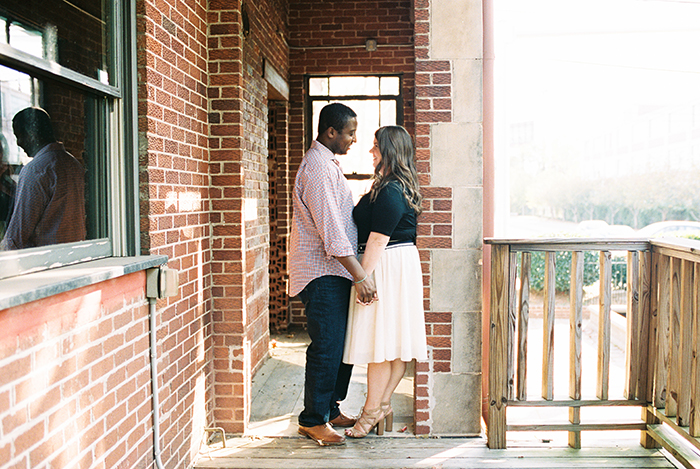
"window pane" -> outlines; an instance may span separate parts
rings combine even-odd
[[[348,96],[353,95],[358,96],[360,95],[375,96],[379,95],[379,77],[360,77],[347,76],[343,77],[330,77],[329,80],[330,83],[329,96]]]
[[[328,77],[322,78],[309,78],[309,96],[328,96]]]
[[[374,134],[379,127],[379,100],[371,100],[369,101],[344,101],[343,103],[353,109],[358,114],[357,142],[354,143],[346,155],[339,155],[338,159],[345,174],[373,174],[374,170],[372,164],[372,159],[369,151],[372,147],[374,138]]]
[[[371,156],[369,152],[373,144],[374,134],[379,127],[380,109],[380,100],[347,100],[333,102],[341,102],[354,110],[358,116],[357,141],[351,147],[347,154],[337,156],[344,173],[349,176],[351,189],[356,200],[370,187],[368,181],[374,171]],[[314,101],[312,106],[313,118],[313,139],[317,137],[318,117],[321,110],[330,101]],[[357,180],[352,178],[352,175],[366,175],[368,178]],[[395,106],[395,102],[391,100],[391,104]]]
[[[400,93],[400,81],[399,77],[380,77],[380,95],[394,95],[398,96]]]
[[[4,6],[2,16],[9,28],[3,29],[3,33],[8,33],[2,40],[11,46],[26,53],[42,58],[103,82],[113,84],[108,77],[112,76],[107,41],[112,32],[106,6],[107,2],[91,0],[73,0],[69,2],[62,0],[28,0],[20,2],[4,2],[11,5]]]
[[[11,23],[9,29],[9,44],[13,47],[34,56],[43,57],[43,36],[41,32],[25,28],[17,24]]]
[[[397,117],[397,108],[396,101],[382,100],[381,104],[380,126],[396,125]]]
[[[330,102],[340,102],[352,108],[358,116],[357,142],[353,144],[347,155],[337,155],[338,159],[343,170],[347,177],[356,200],[368,190],[374,170],[371,156],[369,152],[373,144],[374,134],[380,126],[395,125],[400,118],[398,114],[400,102],[400,77],[396,76],[383,77],[375,76],[334,76],[309,78],[309,96],[351,97],[359,99],[351,99],[311,100],[312,112],[312,127],[309,133],[314,140],[317,136],[318,124],[318,116],[322,108]],[[378,99],[379,95],[397,96],[397,99]]]
[[[325,105],[329,104],[329,101],[313,101],[312,106],[312,132],[313,139],[316,139],[318,132],[319,115],[321,110]]]
[[[106,186],[96,183],[98,172],[106,173],[99,163],[105,156],[95,130],[90,124],[96,121],[96,111],[102,102],[60,84],[40,80],[0,66],[0,93],[2,138],[7,142],[0,166],[2,185],[0,248],[10,250],[95,239],[106,236],[105,210],[89,210],[92,205],[107,203]],[[51,129],[21,124],[13,126],[13,119],[18,112],[30,106],[40,106],[49,114]],[[103,220],[96,220],[99,213]]]

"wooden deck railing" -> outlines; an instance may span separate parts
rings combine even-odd
[[[698,345],[700,338],[700,242],[681,239],[670,241],[575,239],[485,240],[491,247],[491,312],[489,338],[489,404],[487,434],[489,448],[506,448],[506,431],[563,430],[569,432],[569,445],[577,448],[581,446],[580,432],[588,430],[642,429],[641,445],[651,447],[659,443],[676,452],[667,440],[680,436],[700,450],[697,438],[700,434],[700,364]],[[571,252],[569,314],[569,358],[568,399],[555,399],[554,376],[555,284],[556,252]],[[597,361],[595,396],[582,396],[582,340],[584,277],[584,254],[587,250],[599,253],[600,289],[598,297],[597,356],[585,358]],[[620,398],[611,398],[609,394],[611,347],[612,252],[618,257],[622,251],[627,253],[627,288],[624,390]],[[527,395],[527,374],[528,335],[531,256],[538,251],[544,252],[545,260],[542,323],[542,373],[541,398],[529,399]],[[509,425],[506,419],[506,408],[516,406],[569,408],[569,424],[529,423],[525,425]],[[637,406],[642,409],[640,422],[581,423],[581,408],[588,406]],[[667,428],[672,428],[675,434],[669,436]]]

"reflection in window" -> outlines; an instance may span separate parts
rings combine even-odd
[[[2,186],[3,200],[0,205],[0,248],[4,250],[22,249],[56,243],[80,241],[106,236],[104,213],[94,205],[107,199],[105,194],[99,195],[97,184],[90,183],[96,178],[98,169],[96,133],[91,127],[96,111],[96,103],[94,99],[82,93],[54,82],[42,81],[20,72],[0,66],[0,114],[2,134],[0,141],[3,152],[0,179]],[[23,135],[24,127],[13,128],[13,120],[17,113],[28,107],[41,107],[48,112],[53,132],[28,130]],[[39,136],[40,144],[32,146],[25,135]],[[31,163],[34,158],[40,158],[41,165]],[[67,158],[63,149],[74,157]],[[88,216],[84,214],[88,205]],[[52,176],[48,180],[44,174]]]
[[[136,116],[129,99],[135,92],[128,66],[136,61],[130,54],[135,43],[132,25],[135,18],[134,3],[114,0],[43,0],[0,2],[0,100],[0,245],[10,239],[12,225],[21,196],[19,188],[25,178],[31,175],[32,163],[41,162],[41,155],[34,150],[24,151],[25,143],[19,144],[11,122],[18,111],[34,106],[47,110],[54,132],[50,145],[70,153],[75,176],[72,193],[79,202],[71,207],[74,231],[82,241],[65,245],[66,238],[57,236],[50,250],[42,247],[13,252],[0,252],[0,279],[103,257],[133,255],[139,251],[135,196],[135,136],[131,133]]]
[[[403,118],[401,104],[401,78],[397,76],[328,76],[326,77],[312,77],[308,79],[308,86],[310,102],[310,111],[312,118],[310,129],[308,129],[309,141],[316,138],[320,110],[327,104],[334,102],[341,102],[354,110],[358,116],[357,142],[352,145],[347,155],[338,155],[338,159],[353,192],[354,197],[358,199],[369,189],[373,172],[372,161],[369,151],[373,145],[374,133],[380,126],[402,124]]]
[[[18,168],[29,161],[17,144],[12,132],[12,117],[23,108],[40,104],[33,99],[40,94],[36,90],[39,84],[28,75],[0,65],[0,131],[7,141],[7,151],[4,155],[5,162],[15,168],[14,174],[18,174]]]
[[[50,61],[94,79],[109,83],[110,70],[112,66],[108,49],[108,41],[110,30],[105,6],[108,2],[89,0],[73,0],[69,2],[62,0],[42,0],[42,2],[4,2],[11,4],[0,6],[0,42],[6,44],[19,51]]]
[[[0,25],[4,33],[2,39],[2,43],[7,44],[23,52],[37,57],[44,58],[43,34],[38,30],[29,28],[5,18],[0,17]]]

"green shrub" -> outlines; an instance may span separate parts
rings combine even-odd
[[[570,290],[571,264],[572,253],[568,251],[557,252],[555,257],[556,261],[555,287],[556,291],[563,292],[567,292]],[[540,291],[544,290],[545,266],[545,252],[538,251],[532,253],[531,260],[531,290]],[[584,251],[584,264],[583,283],[585,287],[596,282],[599,276],[599,253],[596,251]]]
[[[611,263],[612,281],[612,288],[615,290],[622,290],[626,289],[627,285],[627,263],[626,258],[613,258]]]

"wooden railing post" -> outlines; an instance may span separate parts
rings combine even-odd
[[[694,263],[694,270],[692,292],[692,351],[691,374],[691,392],[689,432],[692,437],[696,437],[700,436],[700,357],[697,356],[700,354],[700,346],[698,343],[700,340],[700,263]]]
[[[521,268],[519,300],[518,339],[517,360],[517,394],[516,398],[519,400],[526,400],[527,396],[527,353],[528,343],[527,339],[529,316],[529,300],[530,278],[531,255],[528,251],[521,254]]]
[[[681,276],[681,259],[671,259],[671,278],[670,282],[671,290],[671,297],[669,325],[669,336],[670,340],[667,384],[667,388],[665,408],[665,415],[668,417],[676,417],[678,412],[678,400],[680,388],[680,378],[681,356],[680,352],[681,334],[681,290],[680,286]]]
[[[678,405],[677,420],[678,425],[683,426],[688,426],[690,418],[691,374],[692,376],[692,339],[693,331],[692,316],[693,294],[693,264],[687,260],[681,260],[681,267],[680,292],[680,340],[679,353],[681,365],[679,370],[680,372]]]
[[[626,319],[627,324],[626,347],[626,376],[624,394],[627,399],[636,399],[638,394],[638,386],[640,370],[639,367],[639,343],[640,333],[639,298],[639,253],[631,251],[627,255],[627,296]]]
[[[579,251],[572,252],[571,267],[570,296],[570,315],[569,378],[569,398],[577,400],[581,399],[581,371],[583,304],[583,285],[584,263],[584,253]],[[581,431],[571,431],[568,435],[569,446],[578,450],[581,446]],[[569,421],[573,424],[580,424],[580,407],[569,407]]]
[[[508,332],[507,361],[507,396],[508,400],[513,400],[515,396],[515,366],[514,362],[515,358],[515,337],[517,317],[516,289],[517,267],[517,253],[510,252],[509,283],[508,314]]]
[[[657,264],[658,277],[657,286],[658,290],[657,339],[656,352],[654,368],[655,373],[654,380],[654,390],[653,403],[655,408],[664,408],[667,397],[667,378],[669,363],[669,347],[670,336],[669,332],[671,287],[670,284],[670,263],[671,259],[665,255],[655,255],[658,259]]]
[[[655,294],[656,288],[652,277],[653,273],[652,268],[652,255],[650,251],[641,252],[640,258],[639,273],[639,304],[640,324],[639,339],[640,343],[639,354],[639,367],[640,371],[639,376],[638,393],[637,398],[645,402],[649,402],[652,394],[651,389],[651,384],[653,380],[652,368],[654,363],[653,358],[655,350],[656,337],[655,333],[656,327],[657,301],[652,300],[652,287]]]
[[[501,245],[497,244],[492,246],[490,320],[489,343],[489,404],[487,430],[487,440],[490,449],[503,449],[506,445],[506,411],[508,387],[507,379],[508,325],[509,309],[508,302],[510,290],[509,284],[510,274],[510,248],[508,244]]]
[[[640,377],[638,399],[648,403],[653,399],[654,366],[655,364],[657,337],[658,293],[657,283],[658,277],[658,255],[648,251],[643,253],[640,259],[640,310],[641,318],[640,341]],[[641,431],[640,445],[648,449],[659,447],[658,442],[646,431]],[[642,419],[647,426],[660,423],[658,418],[649,410],[649,406],[643,406],[642,411]]]
[[[542,397],[546,400],[553,400],[554,345],[555,302],[556,282],[556,252],[547,251],[545,255],[544,301],[543,318],[543,345],[542,368]]]
[[[610,355],[611,339],[610,335],[611,331],[610,315],[611,309],[611,283],[612,279],[611,260],[611,253],[608,251],[601,251],[600,256],[600,283],[599,306],[598,349],[598,356],[597,395],[598,399],[605,400],[609,399],[608,398]]]

